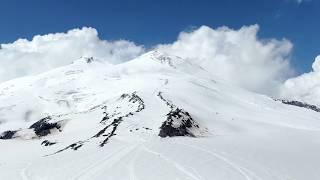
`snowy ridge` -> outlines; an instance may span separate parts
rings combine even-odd
[[[188,60],[155,51],[151,51],[131,61],[117,65],[111,65],[92,58],[82,58],[69,65],[39,75],[22,78],[0,84],[0,173],[0,179],[79,179],[124,180],[128,179],[151,180],[179,179],[208,180],[214,179],[225,180],[273,180],[298,179],[318,180],[320,176],[320,157],[318,153],[320,149],[320,118],[319,113],[310,109],[297,107],[278,102],[269,97],[228,85]]]

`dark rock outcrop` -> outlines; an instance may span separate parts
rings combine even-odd
[[[163,97],[161,92],[159,92],[158,95],[159,98],[166,103],[166,104],[171,110],[166,116],[168,117],[167,118],[165,122],[163,122],[161,127],[160,128],[159,137],[163,137],[186,136],[195,137],[194,132],[193,134],[192,129],[199,129],[199,126],[196,122],[191,116],[188,112],[180,108],[179,108],[171,102]]]
[[[75,151],[76,151],[81,147],[82,147],[85,142],[86,141],[79,141],[77,142],[72,144],[60,150],[59,150],[56,152],[50,155],[55,155],[54,154],[60,153],[66,150],[71,149]],[[49,156],[49,155],[45,155],[48,156]]]
[[[48,122],[53,119],[49,116],[38,121],[30,126],[29,129],[33,129],[36,135],[40,137],[45,136],[49,134],[50,134],[51,130],[55,129],[60,130],[61,126],[58,122],[52,123]]]
[[[56,142],[51,142],[47,140],[45,140],[40,144],[46,146],[50,146],[56,144]]]
[[[304,108],[312,110],[318,112],[320,112],[320,108],[314,105],[308,104],[303,102],[297,101],[293,101],[281,99],[276,99],[276,101],[279,101],[283,103],[284,104],[291,105]]]
[[[53,119],[49,116],[38,121],[31,125],[28,129],[32,129],[38,137],[46,136],[51,133],[51,130],[56,129],[60,131],[61,131],[61,122],[53,122],[55,123],[48,122],[52,120]],[[0,139],[12,139],[17,137],[19,137],[14,135],[21,130],[9,130],[4,132],[0,135]]]
[[[172,110],[167,114],[167,119],[162,125],[160,128],[159,136],[161,137],[165,137],[170,136],[168,137],[181,136],[188,136],[195,137],[191,131],[189,129],[194,127],[198,127],[198,126],[192,118],[189,113],[181,109],[177,108],[176,108]]]
[[[3,132],[0,136],[0,139],[12,139],[16,133],[18,131],[9,131],[11,130]]]
[[[127,118],[145,109],[145,105],[143,99],[136,94],[136,92],[135,92],[131,94],[122,94],[118,100],[123,100],[130,104],[132,109],[132,111],[125,113],[119,111],[120,107],[118,106],[117,105],[116,110],[109,112],[108,111],[108,107],[105,105],[101,106],[97,106],[93,108],[90,110],[94,110],[100,107],[100,108],[104,110],[103,114],[105,114],[100,122],[101,124],[105,125],[104,128],[99,131],[94,135],[88,139],[76,142],[52,154],[51,155],[63,152],[64,151],[70,149],[75,150],[75,151],[82,147],[84,144],[94,138],[102,138],[102,140],[99,145],[101,147],[108,143],[113,136],[117,135],[116,133],[119,125]],[[45,120],[42,121],[46,122]]]
[[[94,59],[93,57],[90,57],[86,58],[86,63],[90,64],[91,63],[95,60]]]
[[[105,109],[104,115],[105,113],[105,115],[100,123],[104,123],[110,119],[114,119],[113,120],[110,124],[106,126],[96,134],[92,137],[95,138],[102,136],[106,138],[100,143],[101,148],[102,147],[109,141],[111,137],[116,135],[116,131],[118,127],[124,119],[134,115],[134,113],[137,113],[145,109],[145,105],[144,102],[141,97],[139,97],[135,92],[131,94],[122,94],[120,97],[121,100],[127,99],[129,103],[136,104],[138,105],[136,110],[134,112],[130,112],[124,115],[120,116],[119,115],[116,119],[115,117],[121,113],[119,112],[114,112],[113,114],[109,114],[106,112],[107,108],[108,107],[104,107]],[[110,129],[112,130],[107,133],[105,132]]]

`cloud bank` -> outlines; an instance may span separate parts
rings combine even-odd
[[[259,39],[257,35],[259,28],[258,24],[250,26],[245,26],[237,30],[232,29],[225,27],[214,29],[204,26],[189,32],[181,32],[175,42],[168,44],[161,44],[154,46],[162,51],[189,59],[200,65],[208,71],[215,77],[219,77],[233,84],[254,91],[274,95],[278,93],[278,89],[282,84],[292,73],[292,69],[289,64],[289,59],[292,47],[292,43],[285,39],[281,40],[271,39]],[[36,35],[32,40],[20,39],[10,44],[1,44],[0,55],[0,82],[18,77],[43,72],[61,66],[69,64],[75,60],[82,56],[92,56],[115,64],[130,60],[146,51],[143,46],[139,46],[132,42],[123,40],[115,41],[102,40],[98,36],[97,29],[85,27],[81,29],[74,29],[64,33],[59,33],[44,35]]]
[[[320,56],[317,56],[312,66],[312,71],[308,73],[303,74],[297,77],[289,79],[285,82],[281,90],[280,96],[283,98],[302,101],[313,104],[318,105],[320,105]]]
[[[272,39],[266,40],[258,39],[257,35],[259,28],[259,25],[245,26],[238,30],[234,30],[226,27],[215,29],[205,26],[190,32],[182,32],[175,43],[163,45],[159,45],[158,48],[168,53],[193,60],[211,73],[231,83],[250,90],[262,93],[273,95],[277,94],[280,86],[293,72],[289,64],[289,59],[292,47],[292,43],[285,39],[281,40]]]
[[[144,52],[144,48],[126,40],[113,41],[101,40],[98,36],[97,29],[84,27],[85,28],[71,30],[65,33],[59,33],[34,36],[32,40],[20,39],[10,44],[1,44],[0,53],[0,82],[18,77],[44,72],[53,68],[69,64],[82,56],[93,56],[99,59],[111,62],[112,63],[120,63],[131,59],[139,55]]]

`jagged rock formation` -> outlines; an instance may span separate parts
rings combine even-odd
[[[159,135],[160,137],[187,136],[195,137],[195,136],[192,131],[192,128],[196,128],[199,129],[199,125],[196,123],[188,112],[180,108],[179,108],[168,100],[163,97],[161,92],[159,92],[158,95],[159,98],[166,103],[166,105],[170,107],[170,112],[166,115],[167,117],[166,121],[161,125]]]
[[[40,137],[42,136],[46,136],[46,135],[50,134],[51,130],[56,129],[61,131],[61,126],[58,122],[50,123],[49,121],[53,119],[49,116],[38,121],[30,126],[29,129],[33,129],[36,135]]]
[[[129,94],[125,94],[121,95],[120,99],[123,100],[125,100],[126,99],[129,103],[138,104],[137,108],[134,112],[129,112],[129,113],[126,114],[113,119],[113,121],[101,130],[96,134],[92,137],[97,138],[101,136],[104,136],[105,138],[100,144],[101,147],[103,147],[109,140],[112,136],[116,135],[116,131],[121,122],[126,118],[135,114],[133,113],[137,113],[143,110],[145,107],[143,100],[134,92],[135,93]],[[110,116],[106,111],[105,114],[105,115],[102,120],[101,123],[103,123],[107,121],[111,118],[116,116],[117,115],[122,114],[119,112],[113,112],[115,113]],[[111,128],[111,131],[107,133],[106,132],[106,131]],[[106,109],[108,108],[106,107],[105,107]]]

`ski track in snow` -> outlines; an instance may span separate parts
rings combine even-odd
[[[25,167],[21,169],[23,170],[20,171],[20,176],[22,180],[31,180],[33,179],[29,178],[28,174],[27,176],[28,170],[27,172],[28,169],[31,165],[31,163],[27,163],[29,164]]]
[[[153,151],[145,146],[143,146],[143,148],[146,152],[156,155],[164,160],[175,167],[178,170],[184,174],[191,179],[196,180],[201,180],[201,179],[187,170],[186,169],[184,166],[166,157],[162,154],[155,151]]]
[[[181,143],[176,143],[185,146],[208,153],[213,156],[229,165],[235,170],[239,173],[247,180],[252,180],[256,179],[258,180],[262,180],[262,178],[261,178],[251,171],[238,164],[237,164],[231,160],[227,158],[227,157],[212,151],[206,150],[208,149],[201,148],[194,146]]]
[[[78,180],[85,179],[92,179],[96,172],[100,172],[98,171],[109,169],[114,164],[118,162],[117,159],[119,160],[120,159],[125,156],[129,153],[133,151],[138,145],[132,145],[129,147],[125,146],[118,151],[114,153],[110,154],[98,161],[97,161],[81,171],[79,174],[72,178],[69,179],[73,179]]]
[[[127,168],[129,168],[129,176],[130,180],[135,180],[139,178],[136,178],[135,170],[134,166],[136,158],[138,154],[138,152],[134,152],[133,157],[128,164],[130,166],[128,167],[127,165]]]

